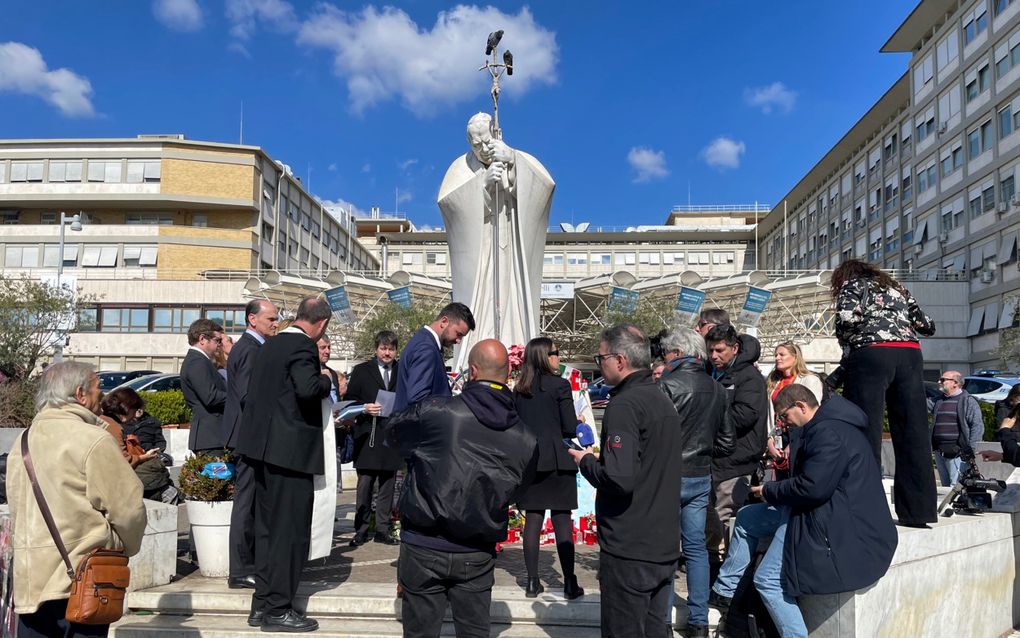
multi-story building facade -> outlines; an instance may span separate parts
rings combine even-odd
[[[1015,326],[1020,274],[1017,257],[1017,236],[1020,229],[1020,197],[1015,188],[1020,175],[1020,5],[1016,0],[923,0],[897,29],[881,51],[912,53],[909,69],[775,207],[759,226],[763,260],[769,270],[831,269],[849,257],[864,259],[918,279],[963,282],[968,303],[941,325],[939,336],[964,342],[964,360],[974,368],[998,366],[999,330]]]
[[[292,294],[320,292],[337,273],[376,272],[379,262],[355,238],[352,222],[344,213],[326,210],[288,169],[257,147],[194,141],[175,136],[140,136],[136,139],[60,140],[0,140],[0,268],[6,276],[51,277],[62,269],[62,282],[74,282],[83,294],[97,299],[85,313],[65,354],[113,369],[137,367],[175,370],[187,347],[182,335],[193,320],[203,316],[220,321],[229,332],[240,333],[244,328],[243,306],[252,295],[252,279],[290,285]],[[80,216],[80,231],[60,224],[61,213]],[[268,294],[255,283],[255,294]]]

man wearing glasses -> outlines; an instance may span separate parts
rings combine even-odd
[[[796,597],[847,592],[870,586],[886,573],[897,545],[897,534],[883,489],[879,468],[867,436],[868,418],[856,405],[835,394],[821,408],[811,390],[800,384],[790,384],[774,398],[775,413],[791,428],[800,430],[791,447],[791,478],[750,488],[764,503],[748,505],[737,512],[735,532],[709,601],[727,616],[729,603],[762,538],[773,538],[755,573],[753,582],[783,638],[808,638],[806,627]],[[720,623],[720,635],[726,631]]]
[[[671,581],[680,554],[681,444],[682,422],[673,404],[651,379],[649,340],[636,326],[624,324],[603,331],[595,360],[607,383],[614,386],[614,397],[604,415],[598,458],[590,448],[583,450],[568,449],[584,477],[597,489],[595,511],[599,533],[602,636],[664,636],[670,633],[665,620]]]
[[[935,453],[936,466],[943,486],[953,486],[957,481],[961,472],[966,469],[961,460],[961,453],[966,450],[973,452],[977,443],[982,440],[984,431],[983,417],[978,401],[962,388],[963,377],[959,371],[950,370],[943,373],[939,380],[939,387],[944,396],[935,400],[932,410],[933,417],[932,446]]]
[[[191,324],[187,333],[189,348],[180,370],[180,380],[185,402],[193,413],[189,437],[189,449],[196,453],[206,451],[222,450],[225,444],[221,430],[221,422],[226,401],[226,383],[212,362],[212,357],[223,350],[223,327],[209,319],[198,319]]]

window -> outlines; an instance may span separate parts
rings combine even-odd
[[[897,152],[897,136],[895,133],[886,139],[884,146],[884,159],[887,160],[891,159]]]
[[[975,10],[963,18],[963,24],[965,44],[969,44],[974,41],[977,37],[987,29],[988,25],[987,13],[985,4],[982,2]]]
[[[200,308],[154,308],[152,312],[153,320],[152,333],[175,333],[182,334],[186,333],[190,324],[200,318],[201,313]]]
[[[950,175],[961,168],[963,163],[962,154],[962,147],[958,145],[950,151],[943,152],[943,159],[941,160],[942,176],[945,177]]]
[[[561,265],[565,262],[562,254],[555,254],[545,253],[543,259],[544,265]]]
[[[587,255],[584,253],[567,253],[567,265],[587,265]]]
[[[236,309],[232,308],[219,308],[215,309],[206,309],[204,317],[221,325],[225,332],[231,332],[240,331],[246,329],[246,322],[243,308]]]
[[[683,264],[685,260],[685,254],[682,252],[677,252],[673,253],[669,252],[665,252],[663,255],[663,263],[668,265],[679,264]]]
[[[125,181],[128,183],[159,183],[161,174],[160,163],[158,160],[153,161],[133,160],[127,161],[127,177]]]
[[[1003,139],[1012,133],[1014,129],[1011,105],[1007,105],[998,112],[999,124],[999,139]]]
[[[589,264],[596,265],[610,265],[612,262],[612,254],[597,254],[599,253],[589,255]]]
[[[157,258],[157,246],[151,245],[147,246],[143,245],[128,245],[124,247],[123,256],[124,266],[129,267],[134,267],[155,266]]]
[[[926,85],[932,81],[934,69],[934,63],[932,55],[928,54],[914,69],[914,89],[915,93],[920,92]]]
[[[995,0],[994,5],[994,15],[997,16],[1004,12],[1008,7],[1012,5],[1015,0]]]
[[[81,182],[82,178],[82,166],[83,162],[79,160],[71,161],[50,161],[48,182]]]
[[[149,308],[112,308],[104,307],[101,311],[101,317],[100,332],[120,332],[143,333],[149,331]]]
[[[402,256],[402,265],[418,266],[422,265],[422,253],[408,252],[404,252]]]
[[[94,308],[87,308],[79,311],[78,320],[76,328],[76,332],[96,332],[98,325],[98,309]]]
[[[12,161],[11,166],[11,175],[10,179],[11,183],[31,183],[42,182],[43,174],[43,162]]]
[[[935,111],[934,107],[930,107],[927,111],[916,119],[917,137],[918,144],[935,132]]]
[[[108,246],[86,245],[83,250],[82,263],[82,267],[115,267],[117,264],[117,246]]]
[[[968,203],[968,210],[971,220],[981,215],[982,211],[981,202],[981,193],[971,194],[971,198]]]
[[[936,57],[937,65],[940,70],[957,61],[959,52],[959,45],[957,33],[954,29],[948,36],[938,43],[936,50]]]
[[[919,170],[918,177],[918,192],[922,193],[930,188],[935,186],[937,182],[937,176],[935,164],[933,163],[925,168]]]
[[[967,74],[966,83],[967,101],[968,103],[976,98],[988,90],[990,83],[990,67],[986,62],[977,70]]]
[[[205,213],[193,213],[192,216],[192,227],[201,227],[203,228],[208,227],[208,215]]]
[[[319,238],[320,236],[321,227],[319,223],[313,221],[312,223],[311,234],[313,238]]]
[[[987,186],[982,192],[982,206],[983,212],[991,210],[995,207],[995,198],[994,196],[995,190],[993,186]]]
[[[1020,64],[1020,33],[1014,33],[1009,39],[995,48],[994,53],[996,79],[999,79],[1006,75],[1009,71]]]
[[[1000,181],[1000,194],[1001,198],[1000,201],[1005,202],[1010,202],[1014,196],[1015,190],[1015,182],[1014,177],[1011,175]]]
[[[173,220],[172,214],[166,213],[127,213],[125,216],[125,225],[173,225]]]
[[[990,120],[982,124],[977,128],[968,133],[968,155],[969,159],[974,159],[983,153],[991,149],[992,145],[992,125]]]
[[[730,252],[713,252],[712,255],[713,264],[719,265],[722,264],[730,264],[734,262],[734,253]]]
[[[905,202],[910,201],[912,197],[912,190],[910,168],[907,167],[903,176],[901,186],[902,200]]]
[[[939,97],[939,120],[940,124],[947,123],[950,119],[959,114],[961,106],[960,101],[960,90],[959,86],[955,86]]]
[[[35,268],[39,267],[39,263],[40,249],[38,245],[6,245],[5,268]]]
[[[310,229],[311,220],[310,216],[306,213],[302,213],[300,222],[302,229],[306,230]]]
[[[7,165],[5,161],[0,160],[0,183],[5,183],[6,181],[7,169]]]
[[[122,161],[107,161],[89,160],[88,164],[87,181],[94,183],[121,183],[121,177]]]
[[[633,253],[616,253],[614,256],[614,263],[617,265],[634,265],[636,262],[636,255]]]

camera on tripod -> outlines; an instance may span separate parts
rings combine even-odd
[[[943,500],[938,509],[942,516],[949,517],[956,513],[978,514],[992,508],[992,496],[990,491],[999,492],[1003,491],[1006,486],[1004,481],[984,478],[977,466],[975,455],[972,449],[966,448],[960,452],[960,459],[966,466],[966,471],[962,472],[957,483],[950,492]]]

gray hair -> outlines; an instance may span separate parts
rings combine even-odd
[[[648,369],[651,363],[651,359],[649,339],[638,327],[632,324],[619,324],[606,329],[601,333],[601,341],[606,343],[610,351],[621,355],[627,359],[628,365],[631,369]]]
[[[89,388],[89,383],[95,373],[95,369],[92,365],[80,362],[70,361],[65,361],[48,366],[41,376],[39,387],[35,397],[35,407],[37,411],[47,408],[60,407],[76,402],[75,393],[79,388],[86,392]]]
[[[705,340],[698,332],[690,328],[676,328],[662,337],[661,345],[664,352],[674,351],[678,351],[684,356],[695,356],[703,359],[707,359],[707,354]]]

